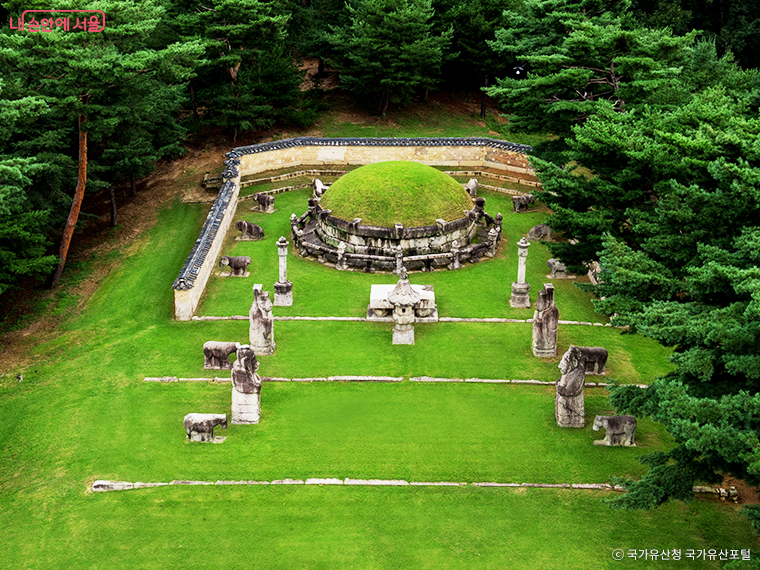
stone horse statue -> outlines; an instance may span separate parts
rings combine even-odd
[[[213,433],[214,427],[221,425],[225,430],[227,427],[227,418],[226,414],[213,414],[191,413],[185,416],[183,420],[183,424],[187,434],[187,438],[192,441],[203,442],[213,442],[215,438]]]
[[[603,428],[607,431],[603,439],[594,441],[594,445],[619,446],[635,446],[634,440],[637,424],[636,419],[632,416],[627,415],[621,416],[603,416],[599,415],[594,418],[593,431],[598,431]]]

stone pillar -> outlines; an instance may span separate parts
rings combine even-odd
[[[525,282],[526,265],[529,243],[524,236],[518,243],[518,277],[517,281],[512,283],[512,292],[510,302],[511,307],[516,308],[530,308],[530,297],[529,299],[530,284]]]
[[[536,309],[533,319],[533,333],[532,348],[534,356],[539,357],[555,357],[556,355],[559,311],[554,302],[554,286],[551,284],[545,284],[544,289],[540,291],[536,303]]]
[[[277,242],[279,260],[279,281],[274,284],[275,293],[274,306],[292,306],[293,302],[292,293],[292,283],[287,280],[287,250],[288,242],[283,235]]]

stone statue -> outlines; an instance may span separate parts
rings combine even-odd
[[[269,291],[262,291],[262,284],[255,284],[253,288],[254,299],[249,312],[249,338],[250,344],[257,355],[269,355],[274,353],[275,347],[275,343],[273,339],[273,326],[272,303],[269,297]]]
[[[274,206],[275,200],[275,196],[261,193],[256,193],[253,197],[257,205],[252,208],[254,210],[270,213],[276,212]]]
[[[608,351],[602,347],[578,347],[580,350],[583,358],[585,371],[586,374],[599,375],[605,375],[606,364],[608,357]]]
[[[219,266],[222,267],[229,266],[232,272],[228,275],[236,276],[240,276],[244,277],[248,275],[247,268],[251,262],[251,258],[248,256],[237,256],[233,257],[229,256],[222,256],[219,262]]]
[[[567,279],[567,269],[564,263],[561,262],[557,259],[552,258],[547,261],[547,266],[550,271],[550,277],[553,279]]]
[[[233,364],[231,375],[232,381],[232,410],[231,418],[232,424],[258,424],[260,417],[260,395],[262,383],[262,379],[257,373],[259,364],[254,352],[249,345],[242,345],[237,352],[237,359]]]
[[[204,369],[231,369],[232,364],[229,360],[229,355],[236,352],[241,343],[232,342],[208,341],[203,345],[204,361]]]
[[[637,424],[636,419],[632,416],[627,415],[621,416],[603,416],[599,415],[594,418],[593,431],[599,431],[602,427],[607,431],[603,439],[594,441],[594,445],[619,446],[635,446],[634,440]]]
[[[595,374],[600,376],[604,376],[605,367],[607,366],[607,349],[600,346],[578,346],[583,356],[583,365],[586,371],[586,374]]]
[[[533,196],[518,195],[512,196],[513,206],[513,212],[523,212],[528,210],[530,204],[535,203],[535,199]]]
[[[187,438],[192,441],[203,442],[214,442],[215,438],[213,432],[214,427],[221,425],[225,430],[227,427],[227,418],[226,414],[212,414],[190,413],[185,416],[183,420],[183,424],[187,434]],[[218,438],[221,442],[226,438]]]
[[[250,240],[254,241],[262,239],[264,236],[264,231],[260,226],[244,220],[238,220],[235,225],[236,229],[242,232],[242,235],[236,239],[243,240]]]
[[[556,386],[555,415],[558,427],[564,427],[581,428],[585,426],[585,410],[583,389],[585,382],[584,362],[582,354],[579,348],[571,345],[569,349],[563,356],[559,365],[562,375]]]
[[[316,199],[320,199],[323,195],[326,192],[327,188],[321,180],[315,178],[312,183],[313,193],[313,197]]]
[[[464,187],[468,194],[473,198],[477,197],[477,193],[478,183],[477,179],[471,178],[468,182]]]
[[[534,356],[541,357],[555,357],[556,355],[559,312],[554,302],[554,286],[551,284],[545,284],[544,289],[540,291],[536,303],[536,309],[533,319],[533,333],[532,348]]]
[[[540,224],[535,226],[530,229],[528,235],[528,239],[533,239],[545,241],[552,241],[552,231],[550,227],[546,224]]]

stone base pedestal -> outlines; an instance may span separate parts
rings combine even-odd
[[[533,352],[534,356],[539,357],[545,358],[556,357],[556,346],[552,348],[539,348],[533,345]]]
[[[191,432],[190,439],[191,442],[202,442],[219,443],[223,443],[226,439],[226,437],[218,436],[214,436],[213,434],[203,433]]]
[[[510,302],[510,306],[514,308],[530,308],[531,304],[529,295],[530,289],[530,283],[522,283],[512,282],[512,290]]]
[[[260,345],[254,344],[252,341],[250,345],[256,355],[256,356],[260,356],[271,355],[275,352],[276,343],[272,342],[268,344]]]
[[[191,431],[190,435],[189,440],[193,442],[214,442],[214,437],[213,433],[207,433]]]
[[[245,424],[258,424],[260,417],[260,394],[256,393],[246,394],[239,392],[233,388],[232,390],[231,423],[236,425]]]
[[[414,327],[410,324],[396,324],[393,329],[393,339],[392,344],[407,344],[411,345],[415,344],[414,335]]]
[[[275,293],[273,305],[275,306],[292,306],[293,302],[292,293],[292,282],[288,281],[284,282],[276,282],[274,286]]]
[[[585,427],[585,407],[583,390],[578,395],[572,396],[562,396],[557,392],[555,402],[555,416],[558,427],[567,428],[581,428]]]

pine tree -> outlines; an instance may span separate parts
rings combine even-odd
[[[342,28],[334,28],[328,39],[334,50],[334,62],[341,71],[340,76],[342,85],[350,91],[362,96],[379,97],[378,109],[384,117],[390,102],[408,103],[416,92],[433,88],[439,83],[446,49],[450,42],[453,32],[450,28],[439,35],[432,34],[433,9],[430,0],[359,0],[355,5],[347,4],[351,24]]]
[[[201,71],[201,82],[207,86],[196,90],[194,96],[206,109],[202,118],[205,123],[221,126],[229,130],[234,142],[240,132],[270,127],[278,117],[296,105],[300,94],[299,86],[302,77],[287,46],[286,38],[290,16],[277,3],[254,0],[218,0],[200,5],[194,4],[194,10],[187,10],[178,18],[184,34],[202,36],[206,43],[206,63]]]
[[[488,44],[501,56],[525,62],[529,67],[527,78],[520,80],[509,78],[499,80],[498,85],[488,89],[488,94],[498,99],[509,114],[514,129],[539,132],[550,132],[562,138],[570,136],[572,127],[581,123],[603,106],[622,112],[634,105],[642,105],[655,96],[662,99],[670,82],[677,78],[687,56],[687,47],[693,42],[694,34],[676,38],[667,30],[641,28],[629,17],[630,4],[629,0],[527,0],[521,11],[509,11],[504,14],[509,27],[496,31],[496,40]]]
[[[1,65],[4,74],[12,78],[14,97],[19,99],[35,94],[44,97],[51,109],[50,115],[59,121],[77,122],[77,152],[78,172],[77,183],[59,251],[59,264],[53,279],[54,286],[58,283],[64,268],[69,246],[77,221],[87,182],[87,138],[107,146],[107,138],[117,131],[124,118],[113,110],[119,106],[114,100],[116,92],[133,94],[141,92],[154,99],[161,96],[163,92],[144,88],[144,82],[157,80],[169,84],[182,83],[190,77],[201,53],[200,42],[186,42],[158,49],[147,47],[164,11],[150,0],[137,3],[112,2],[107,5],[100,1],[96,7],[109,13],[107,25],[102,32],[94,33],[74,30],[45,33],[0,34],[3,57]],[[56,6],[60,9],[86,9],[88,5],[65,3]]]

